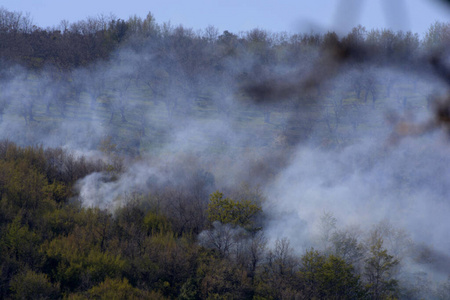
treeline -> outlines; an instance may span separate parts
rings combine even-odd
[[[11,12],[1,8],[0,13],[0,55],[2,63],[7,65],[11,63],[19,64],[35,70],[51,65],[63,71],[87,65],[98,60],[106,60],[121,41],[124,36],[127,25],[122,20],[104,19],[90,19],[78,23],[70,24],[70,27],[58,29],[43,29],[33,24],[30,16],[17,12]]]
[[[104,172],[106,181],[117,180],[113,173],[118,171],[104,162],[74,156],[64,150],[35,147],[22,148],[3,140],[0,144],[0,258],[0,297],[4,299],[204,299],[381,299],[434,297],[442,300],[448,296],[450,285],[447,281],[439,285],[431,284],[418,275],[413,285],[404,285],[397,277],[409,245],[404,233],[384,223],[377,226],[365,237],[356,231],[336,229],[336,219],[330,214],[323,215],[318,249],[311,249],[299,254],[287,239],[280,239],[270,246],[263,234],[264,198],[258,190],[244,185],[237,189],[228,191],[230,198],[219,192],[211,192],[215,188],[212,175],[200,170],[186,186],[175,185],[155,186],[149,194],[135,193],[124,197],[121,205],[109,210],[81,206],[74,185],[76,180],[92,172]]]
[[[197,32],[179,25],[175,27],[169,23],[158,24],[150,12],[145,19],[136,16],[123,20],[110,16],[91,17],[85,20],[72,23],[63,20],[57,27],[43,29],[33,24],[30,16],[19,12],[14,12],[0,8],[0,57],[3,64],[17,63],[31,69],[37,70],[47,66],[52,66],[65,71],[91,64],[96,61],[109,59],[113,51],[120,47],[130,47],[135,49],[153,44],[158,45],[161,55],[164,55],[164,47],[169,46],[177,52],[182,62],[193,67],[202,62],[201,67],[218,68],[225,58],[247,53],[253,53],[260,64],[269,64],[275,61],[286,60],[294,62],[305,58],[305,54],[317,47],[327,48],[336,38],[342,43],[343,49],[364,49],[361,53],[348,53],[356,58],[368,50],[370,55],[364,55],[364,58],[371,57],[381,58],[385,57],[412,58],[420,51],[435,50],[446,46],[450,39],[450,24],[435,22],[422,40],[416,33],[406,32],[394,32],[388,29],[367,31],[361,26],[354,28],[347,36],[338,37],[333,31],[326,34],[300,34],[272,33],[259,29],[255,29],[237,34],[226,31],[220,34],[217,29],[212,26]],[[355,45],[365,46],[356,48]]]

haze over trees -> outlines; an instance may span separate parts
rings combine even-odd
[[[273,33],[258,29],[243,33],[219,32],[212,26],[198,32],[188,28],[157,23],[151,13],[144,19],[135,16],[125,20],[102,16],[45,29],[33,25],[30,16],[0,8],[0,240],[0,298],[25,299],[52,298],[249,299],[448,299],[450,267],[448,232],[450,161],[448,153],[448,45],[450,41],[450,24],[434,23],[422,39],[415,33],[365,29],[360,25],[346,35]]]

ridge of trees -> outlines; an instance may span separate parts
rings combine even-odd
[[[327,46],[334,39],[338,39],[345,45],[351,45],[361,53],[346,53],[356,59],[366,51],[370,51],[370,57],[381,60],[387,56],[413,60],[420,49],[436,50],[446,46],[450,38],[450,24],[438,22],[432,24],[422,40],[417,33],[375,29],[368,31],[362,26],[355,27],[347,36],[339,37],[333,32],[325,34],[300,34],[272,33],[258,28],[238,35],[225,31],[221,34],[212,26],[198,32],[179,26],[175,27],[168,23],[158,24],[150,12],[145,19],[133,15],[127,20],[118,19],[113,16],[90,17],[85,20],[72,23],[61,21],[60,25],[51,28],[43,29],[33,24],[30,16],[0,8],[0,58],[3,63],[14,62],[35,70],[50,66],[66,71],[82,66],[86,66],[100,60],[108,60],[118,47],[127,47],[136,48],[152,45],[162,48],[169,46],[186,53],[186,63],[194,67],[192,53],[203,48],[215,48],[216,56],[203,58],[207,60],[213,59],[215,66],[227,56],[239,55],[240,49],[246,48],[257,57],[260,63],[264,64],[276,59],[286,51],[290,52],[289,59],[298,59],[312,47]]]

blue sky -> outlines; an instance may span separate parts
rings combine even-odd
[[[450,10],[440,4],[435,0],[277,0],[155,0],[143,1],[132,0],[122,1],[88,0],[67,1],[61,0],[2,0],[0,5],[9,10],[25,12],[29,12],[35,23],[43,28],[58,25],[62,19],[72,22],[82,20],[90,16],[114,14],[117,18],[127,19],[132,15],[143,17],[151,11],[158,23],[169,22],[173,25],[181,24],[186,27],[197,29],[203,29],[210,25],[217,27],[220,32],[227,30],[236,33],[250,30],[256,27],[274,32],[288,31],[294,32],[326,31],[331,29],[343,32],[347,32],[354,25],[361,24],[367,28],[391,28],[395,30],[410,30],[422,35],[426,32],[430,24],[436,21],[450,22]]]

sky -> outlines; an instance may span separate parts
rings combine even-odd
[[[325,32],[329,30],[334,30],[338,32],[347,32],[353,27],[360,24],[368,29],[377,28],[390,28],[394,30],[410,31],[423,35],[434,21],[450,22],[450,10],[436,0],[289,0],[146,0],[109,1],[105,0],[79,0],[75,1],[47,0],[1,0],[0,6],[11,11],[28,12],[36,25],[44,28],[56,26],[63,20],[73,22],[100,15],[108,15],[112,14],[118,18],[127,20],[132,14],[144,18],[150,11],[159,24],[169,22],[175,26],[180,25],[197,30],[204,29],[210,25],[214,26],[221,32],[227,30],[236,33],[247,31],[256,28],[264,29],[273,32]]]

